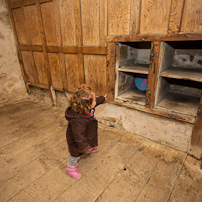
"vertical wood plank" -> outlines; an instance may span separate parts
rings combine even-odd
[[[177,34],[179,31],[181,25],[182,11],[183,13],[184,1],[186,0],[172,0],[172,4],[171,7],[169,23],[168,30],[168,34]]]
[[[45,67],[44,61],[44,57],[42,52],[33,52],[34,62],[35,62],[36,70],[39,82],[41,84],[48,86],[48,78],[47,73]]]
[[[59,89],[62,90],[63,88],[62,78],[61,73],[60,61],[59,54],[55,53],[48,53],[49,63],[51,72],[52,84],[55,89]]]
[[[129,33],[130,14],[130,12],[131,0],[108,0],[108,35],[128,35]]]
[[[61,25],[62,43],[63,46],[75,46],[77,45],[76,40],[76,35],[75,18],[75,9],[79,9],[75,7],[75,3],[76,4],[74,0],[67,0],[69,1],[64,0],[60,0],[59,3],[60,19]]]
[[[167,32],[168,27],[170,10],[171,6],[171,0],[164,1],[146,0],[142,0],[141,3],[141,7],[140,26],[140,34],[166,34]]]
[[[156,86],[159,73],[159,65],[158,61],[160,48],[161,42],[152,42],[151,46],[151,50],[150,61],[149,68],[148,81],[146,93],[146,100],[145,107],[149,108],[153,108],[154,106],[155,98]]]
[[[202,159],[202,94],[200,99],[199,106],[196,119],[194,125],[192,133],[191,142],[189,148],[188,153],[198,159]]]
[[[80,85],[84,82],[80,80],[80,75],[79,62],[78,55],[76,54],[64,54],[64,55],[66,70],[67,81],[68,91],[76,91],[80,86]]]
[[[33,64],[31,60],[30,53],[29,51],[21,51],[23,63],[24,65],[25,73],[27,80],[27,81],[36,82],[37,82],[36,79],[34,71]]]
[[[41,7],[39,1],[40,0],[36,0],[36,5],[38,17],[39,25],[39,30],[40,36],[39,34],[42,43],[42,47],[44,56],[44,62],[48,78],[48,82],[49,88],[51,87],[52,83],[51,74],[50,69],[48,56],[46,48],[46,43],[44,30],[42,16]]]
[[[78,56],[78,62],[79,74],[79,78],[80,84],[81,84],[85,83],[84,68],[84,55],[81,53],[77,54]]]
[[[61,70],[61,74],[63,86],[63,88],[66,92],[68,88],[67,78],[66,71],[66,69],[64,55],[63,53],[59,53],[60,62]]]
[[[27,20],[29,31],[31,39],[32,46],[33,45],[42,45],[42,42],[40,36],[40,27],[41,25],[39,23],[37,9],[36,5],[32,5],[30,6],[26,6],[25,9]]]
[[[17,37],[19,44],[23,45],[27,44],[28,40],[27,39],[27,35],[26,28],[25,24],[26,24],[25,20],[25,16],[23,10],[23,8],[19,8],[17,9],[13,9],[13,10],[9,12],[12,13],[13,18],[14,22],[14,27],[15,25]]]
[[[81,16],[82,28],[83,46],[99,46],[100,44],[100,35],[99,31],[100,21],[99,16],[100,18],[100,1],[98,0],[81,0]]]
[[[107,63],[106,68],[107,66],[107,72],[106,70],[107,74],[107,83],[106,81],[107,87],[108,101],[114,101],[114,97],[115,81],[115,43],[113,42],[108,42],[107,45]]]
[[[9,0],[6,0],[8,7],[9,12],[12,25],[13,25],[13,29],[17,45],[17,48],[19,60],[22,73],[26,88],[29,93],[30,93],[30,89],[28,84],[27,81],[27,77],[25,73],[25,70],[22,58],[22,55],[19,49],[19,46],[18,46],[20,42],[19,43],[19,39],[18,37],[16,25],[14,19],[14,14],[11,9],[10,7]],[[25,30],[25,27],[21,28],[23,29],[24,28]],[[20,28],[19,30],[21,30]]]
[[[45,35],[46,39],[46,44],[50,46],[61,46],[61,39],[60,26],[59,15],[58,4],[58,0],[52,0],[52,1],[47,3],[41,4],[42,15],[43,19]]]
[[[81,23],[81,5],[80,0],[76,0],[75,2],[74,0],[74,10],[75,22],[75,26],[76,32],[75,30],[76,36],[76,43],[78,47],[81,47],[82,45],[82,38]]]
[[[30,31],[29,29],[29,25],[28,18],[26,12],[25,7],[22,7],[23,13],[24,11],[25,20],[26,32],[27,40],[27,44],[30,45],[32,44]],[[32,51],[29,51],[30,59],[32,64],[33,72],[35,79],[34,79],[36,83],[40,83],[39,82],[38,76],[35,63],[33,53]]]
[[[97,95],[104,95],[107,93],[106,90],[106,56],[98,55],[84,55],[84,60],[85,78],[86,84],[90,86],[95,91]]]
[[[100,46],[102,47],[106,47],[106,43],[107,29],[107,0],[100,0],[100,25],[99,23],[100,31],[99,29],[100,35]]]
[[[130,34],[131,36],[139,34],[140,19],[141,5],[141,0],[132,0],[131,3],[131,11],[130,26]]]
[[[81,47],[83,42],[82,28],[81,21],[81,2],[80,0],[76,0],[74,3],[75,10],[74,11],[75,18],[76,36],[76,43],[78,47]],[[77,53],[78,65],[78,83],[76,84],[75,85],[73,89],[76,90],[80,87],[81,84],[85,83],[84,70],[84,57],[82,53]],[[66,70],[67,72],[67,69]]]
[[[180,30],[182,32],[201,32],[202,30],[202,10],[202,1],[200,0],[185,0],[184,10],[182,18],[182,22]]]

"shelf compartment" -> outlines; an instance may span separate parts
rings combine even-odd
[[[122,68],[123,66],[144,67],[149,67],[150,58],[151,48],[151,42],[131,42],[129,43],[117,43],[116,48],[117,46],[117,51],[116,55],[118,55],[117,61],[118,63],[118,68]]]
[[[156,109],[168,109],[169,111],[176,112],[188,115],[196,116],[197,111],[198,107],[198,106],[200,99],[199,97],[191,96],[181,94],[173,93],[168,93],[158,104],[156,107]]]
[[[135,73],[118,71],[117,76],[118,74],[117,81],[117,93],[116,100],[122,101],[125,102],[129,102],[135,104],[145,105],[146,95],[146,91],[139,91],[135,84],[135,79],[139,74],[140,73]],[[147,75],[141,75],[145,78],[147,78]]]
[[[146,97],[146,91],[139,91],[135,84],[135,79],[139,74],[144,77],[142,78],[147,78],[148,72],[149,72],[149,68],[151,48],[151,42],[128,42],[124,43],[116,43],[116,73],[115,96],[115,100],[123,102],[129,102],[135,104],[141,105],[145,105]]]
[[[163,52],[161,57],[160,70],[160,76],[165,77],[178,79],[189,80],[193,81],[202,82],[202,41],[172,41],[168,42],[163,42]]]
[[[135,104],[144,105],[146,100],[145,95],[146,93],[144,91],[140,91],[136,88],[134,87],[127,90],[127,91],[123,93],[118,96],[117,95],[117,100],[119,100],[125,102],[129,102]]]
[[[156,94],[155,103],[155,108],[158,109],[164,109],[169,111],[188,115],[195,116],[196,116],[197,111],[202,91],[202,83],[188,80],[175,79],[173,78],[159,77],[158,85]]]
[[[118,71],[127,72],[137,73],[144,74],[148,74],[149,70],[149,65],[145,64],[135,64],[137,65],[129,66],[123,66],[119,68],[118,67]]]

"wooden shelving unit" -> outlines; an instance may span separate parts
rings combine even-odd
[[[202,65],[196,62],[202,59],[202,47],[201,41],[195,41],[190,42],[186,41],[185,43],[176,41],[177,42],[163,42],[163,48],[159,71],[159,76],[156,91],[155,109],[163,109],[183,114],[188,115],[196,116],[199,103],[202,91]]]
[[[167,42],[161,42],[161,44],[159,52],[152,50],[151,42],[133,42],[125,44],[123,43],[117,43],[116,52],[116,73],[115,96],[115,101],[124,103],[124,105],[134,106],[141,109],[146,105],[147,97],[146,92],[138,90],[134,81],[138,74],[144,75],[147,78],[154,78],[155,80],[153,88],[155,93],[152,99],[153,103],[150,108],[158,114],[164,112],[175,117],[178,113],[181,116],[196,117],[198,106],[202,91],[202,65],[200,61],[202,60],[202,45],[201,41],[171,41]],[[149,65],[152,64],[150,54],[159,54],[157,62],[158,66],[152,67],[152,72],[149,68]],[[148,75],[152,73],[152,77]]]

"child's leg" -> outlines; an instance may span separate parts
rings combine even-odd
[[[75,166],[80,158],[81,157],[76,157],[70,156],[70,158],[68,164],[70,166]]]
[[[75,179],[79,179],[82,175],[77,169],[78,165],[77,163],[80,157],[75,157],[71,156],[69,161],[67,165],[66,174]]]

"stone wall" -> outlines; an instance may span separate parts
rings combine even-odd
[[[97,120],[102,123],[116,128],[124,131],[136,134],[143,137],[170,147],[186,152],[188,151],[188,147],[190,143],[192,131],[193,124],[191,124],[176,120],[159,116],[157,115],[147,113],[133,109],[127,108],[107,103],[97,107],[95,113]]]
[[[16,50],[14,34],[12,28],[6,2],[5,0],[0,0],[0,104],[3,103],[8,103],[24,99],[27,97],[28,93],[27,93],[22,74],[17,54],[17,50]]]

